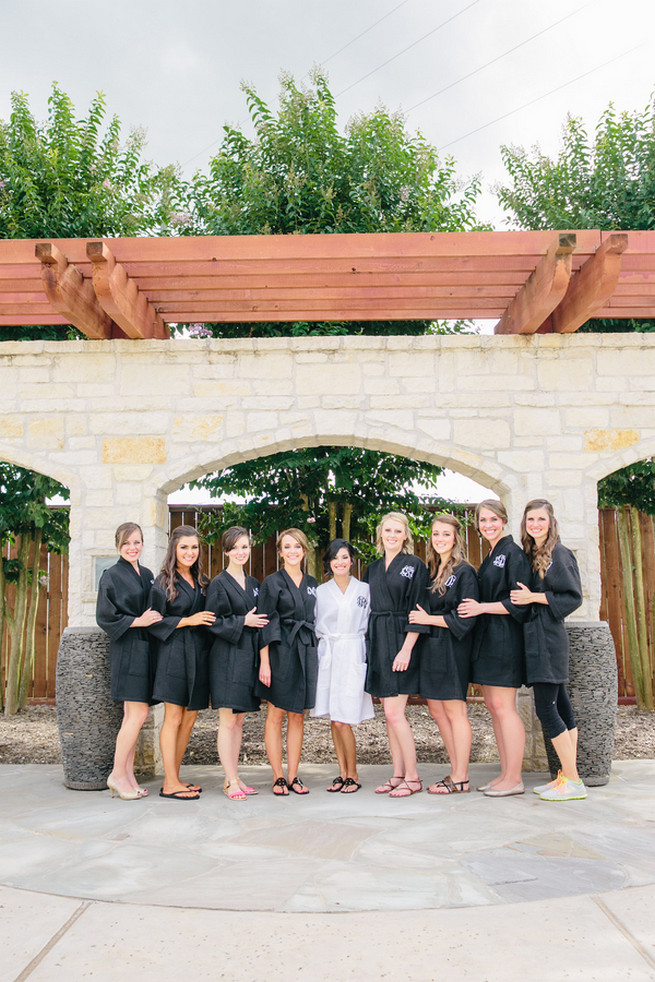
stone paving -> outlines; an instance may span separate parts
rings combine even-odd
[[[301,773],[312,793],[280,800],[271,795],[268,767],[243,768],[243,777],[262,791],[245,802],[231,802],[222,794],[219,768],[189,767],[187,775],[205,786],[199,802],[173,802],[158,798],[158,782],[151,782],[149,798],[131,803],[109,798],[109,792],[74,792],[64,788],[59,766],[0,766],[0,921],[7,951],[0,967],[0,980],[117,979],[126,968],[139,970],[140,979],[173,979],[192,967],[192,977],[248,980],[305,979],[515,979],[539,957],[538,979],[655,979],[655,761],[616,762],[609,786],[591,789],[587,800],[548,804],[529,792],[545,775],[526,774],[526,795],[492,800],[478,793],[444,798],[422,794],[398,801],[372,793],[388,768],[362,767],[363,789],[354,795],[328,795],[323,790],[333,775],[326,765],[306,765]],[[492,765],[472,765],[472,786],[493,775]],[[432,766],[423,767],[423,778],[431,781],[443,775]]]

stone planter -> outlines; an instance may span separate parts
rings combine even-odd
[[[614,749],[618,686],[615,648],[609,626],[606,622],[574,622],[567,624],[570,646],[570,660],[568,689],[579,729],[578,768],[581,777],[588,786],[599,786],[607,784],[609,780]],[[551,776],[555,777],[559,768],[559,760],[550,740],[544,732],[544,738]]]
[[[58,656],[56,677],[57,713],[65,786],[77,790],[106,790],[106,779],[111,771],[116,737],[122,721],[122,705],[112,702],[110,693],[109,639],[105,633],[97,628],[66,628],[61,639]]]

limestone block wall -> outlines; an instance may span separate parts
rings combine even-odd
[[[145,562],[158,569],[165,543],[167,494],[190,479],[235,462],[288,448],[331,443],[391,451],[450,467],[492,488],[507,502],[516,535],[523,506],[529,498],[543,495],[553,500],[564,540],[579,556],[586,598],[579,619],[597,619],[600,593],[596,495],[596,482],[608,472],[655,453],[655,338],[651,335],[588,335],[516,337],[329,338],[246,340],[20,342],[0,344],[0,459],[42,471],[65,483],[71,490],[70,625],[89,626],[95,622],[94,560],[112,553],[114,528],[125,519],[139,521],[146,535]]]

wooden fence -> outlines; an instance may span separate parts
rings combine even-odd
[[[46,585],[42,593],[37,624],[37,647],[33,682],[30,692],[30,702],[55,702],[55,669],[60,636],[66,624],[68,577],[68,558],[49,554],[43,548],[41,556],[41,569],[46,572]],[[604,509],[599,512],[602,588],[600,618],[609,622],[616,646],[619,677],[619,698],[631,699],[634,695],[627,645],[624,610],[625,604],[615,510]],[[655,594],[655,548],[652,519],[641,514],[643,552],[642,557],[647,602],[652,611]],[[250,572],[260,580],[278,567],[274,540],[255,545],[252,551]],[[171,506],[169,510],[170,529],[185,523],[195,527],[202,512],[210,509],[201,507]],[[203,566],[212,578],[223,568],[222,555],[219,546],[203,546]],[[477,567],[483,556],[480,539],[474,529],[467,528],[467,546],[469,559]],[[2,648],[2,677],[4,681],[7,640],[6,631]],[[425,560],[425,542],[419,542],[416,549],[416,554]],[[652,616],[649,641],[652,653],[655,642]]]

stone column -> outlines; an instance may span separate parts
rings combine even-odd
[[[593,787],[608,784],[614,749],[618,685],[615,647],[607,622],[573,622],[567,625],[570,645],[570,664],[568,689],[579,729],[578,768],[580,775],[586,784]],[[551,775],[555,777],[559,768],[559,760],[548,737],[544,733],[544,737]]]

